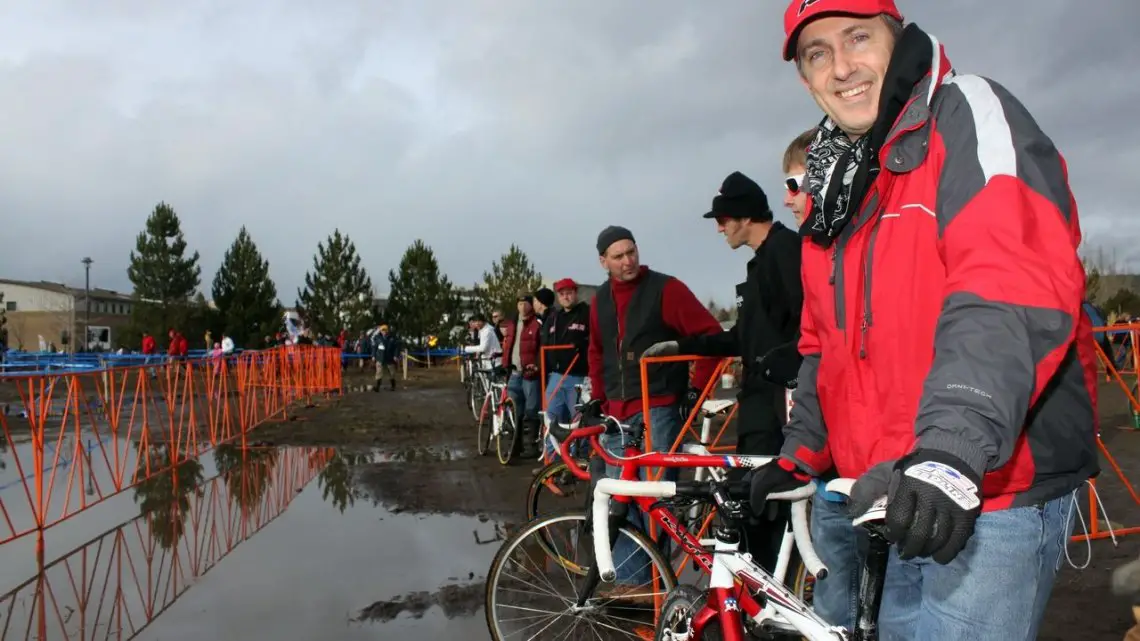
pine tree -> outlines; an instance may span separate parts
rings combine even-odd
[[[6,312],[6,307],[4,304],[4,292],[0,292],[0,346],[5,348],[8,347],[8,332],[6,324],[7,323]]]
[[[158,336],[164,336],[168,328],[179,328],[187,319],[189,304],[200,283],[199,255],[197,251],[187,256],[187,246],[176,211],[164,202],[159,202],[147,219],[144,231],[137,235],[135,250],[130,253],[128,276],[134,287],[136,302],[132,307],[132,329],[137,332],[148,330]]]
[[[386,312],[387,319],[408,343],[421,347],[428,336],[436,336],[441,341],[447,342],[452,326],[461,325],[458,297],[452,284],[447,277],[441,274],[433,250],[421,240],[416,240],[404,253],[398,269],[389,271],[390,294]]]
[[[307,326],[317,333],[336,334],[343,328],[355,333],[364,329],[370,324],[374,297],[372,284],[353,243],[347,235],[342,235],[338,228],[327,240],[327,244],[319,242],[315,258],[313,271],[305,274],[305,288],[298,291],[298,310]]]
[[[281,306],[277,299],[276,287],[269,275],[269,263],[262,256],[244,225],[234,242],[224,255],[222,263],[213,280],[212,293],[214,303],[223,332],[232,338],[239,347],[252,348],[259,345],[262,337],[275,331],[281,320]]]
[[[485,311],[499,309],[509,316],[516,309],[518,297],[523,294],[533,294],[542,284],[541,274],[537,272],[526,254],[517,246],[512,244],[506,253],[497,261],[492,264],[491,272],[484,272],[482,285],[476,286],[475,293]]]

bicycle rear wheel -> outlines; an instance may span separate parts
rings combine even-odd
[[[479,421],[484,398],[486,394],[486,390],[484,388],[482,376],[474,375],[468,388],[468,404],[474,418]]]
[[[481,456],[485,455],[490,448],[492,437],[492,428],[494,421],[494,414],[493,405],[490,395],[484,395],[477,418],[477,454]]]
[[[521,446],[521,431],[518,426],[514,403],[510,398],[504,400],[500,408],[501,423],[496,439],[496,448],[499,461],[503,466],[509,464],[512,458],[519,450]]]

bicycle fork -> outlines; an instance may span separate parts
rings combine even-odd
[[[584,609],[588,600],[592,598],[600,583],[600,571],[593,554],[593,545],[585,546],[578,544],[578,549],[585,547],[588,557],[589,568],[582,582],[575,605],[575,609]],[[586,517],[580,537],[588,533],[590,537],[594,536],[592,501],[595,487],[599,478],[606,478],[605,462],[599,458],[595,457],[589,460],[589,465],[591,480],[585,497],[586,507],[585,511]],[[627,520],[629,504],[615,500],[610,503],[609,517],[609,548],[613,550],[620,534],[620,528]]]

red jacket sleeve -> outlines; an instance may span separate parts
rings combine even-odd
[[[676,278],[672,278],[665,285],[662,297],[662,316],[665,324],[682,336],[721,334],[724,330],[721,325],[702,303],[696,297],[686,285]],[[698,389],[703,389],[713,375],[719,360],[715,358],[704,358],[695,361],[693,374],[691,378],[691,385]]]
[[[597,305],[590,305],[589,313],[588,373],[591,385],[590,398],[595,400],[606,401],[603,373],[603,356],[600,330],[598,326],[597,311]]]
[[[501,366],[508,370],[511,366],[511,359],[513,351],[513,346],[516,324],[512,322],[506,324],[506,328],[503,331],[503,339],[501,343],[502,354],[501,355]]]

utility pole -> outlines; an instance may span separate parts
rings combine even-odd
[[[93,261],[90,257],[84,257],[81,262],[85,265],[85,317],[84,321],[83,346],[84,351],[89,350],[89,333],[90,311],[90,268]]]

